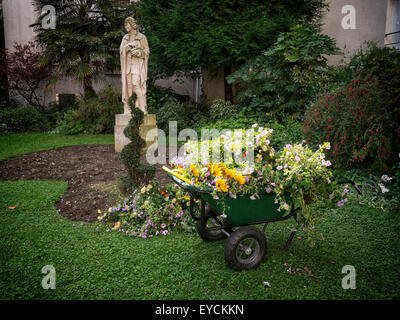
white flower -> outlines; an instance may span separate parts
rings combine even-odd
[[[277,167],[277,170],[282,170],[283,167],[281,165]]]
[[[259,124],[254,124],[253,123],[252,128],[256,128],[258,125]]]
[[[378,185],[380,188],[383,194],[384,193],[389,192],[389,188],[388,190],[383,184],[378,184]]]
[[[381,180],[385,182],[387,182],[393,179],[387,175],[382,175]]]

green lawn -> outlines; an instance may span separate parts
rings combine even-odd
[[[290,221],[269,224],[266,232],[268,244],[267,260],[257,269],[245,272],[235,272],[226,266],[223,255],[224,241],[205,243],[195,234],[176,232],[169,236],[160,236],[149,239],[138,239],[116,232],[97,231],[94,225],[69,221],[58,214],[53,204],[66,190],[66,183],[50,181],[24,181],[10,182],[0,181],[0,299],[386,299],[399,298],[400,232],[400,215],[353,204],[347,205],[342,213],[325,217],[317,226],[326,239],[311,248],[305,240],[295,238],[289,252],[281,251],[293,225]],[[41,286],[42,275],[41,270],[44,265],[53,265],[56,270],[56,290],[44,290]],[[353,265],[356,270],[356,290],[344,290],[341,286],[343,275],[341,271],[344,265]],[[47,145],[44,134],[40,148],[55,147],[65,144],[60,137]],[[307,268],[312,271],[312,276],[301,272],[292,274],[285,272],[289,267],[301,269]],[[74,141],[86,144],[94,141],[92,136],[82,137]],[[9,141],[27,140],[21,134],[18,139],[10,136]],[[270,288],[263,286],[265,280],[271,284]],[[33,146],[28,152],[34,151]]]
[[[289,232],[287,228],[289,223],[282,222],[269,225],[267,231],[268,247],[267,260],[258,269],[246,272],[236,272],[226,267],[223,256],[223,242],[205,243],[197,235],[180,232],[150,239],[138,239],[116,232],[96,232],[94,225],[72,222],[59,216],[52,203],[66,191],[66,183],[46,181],[20,181],[16,182],[0,182],[0,236],[0,299],[211,299],[380,299],[399,298],[399,231],[400,216],[358,206],[348,206],[346,213],[332,215],[323,219],[319,226],[326,239],[311,249],[304,239],[295,239],[289,252],[281,251]],[[341,286],[341,270],[344,265],[353,265],[356,269],[356,290],[344,290]],[[56,270],[56,290],[44,290],[41,286],[41,268],[46,265],[53,265]],[[285,261],[293,268],[309,268],[314,275],[286,273]],[[263,287],[264,280],[271,284],[271,288]],[[9,205],[18,207],[14,210],[8,209]]]
[[[75,136],[58,134],[36,133],[26,133],[22,134],[0,135],[0,161],[10,157],[33,152],[74,145],[95,144],[114,144],[114,137],[112,134],[102,135],[73,135]]]

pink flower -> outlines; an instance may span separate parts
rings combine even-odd
[[[255,200],[256,199],[254,195],[250,196],[251,201],[252,200]]]
[[[163,230],[166,226],[166,224],[164,223],[163,224],[162,222],[161,227]]]
[[[272,191],[271,188],[267,187],[269,188],[266,188],[266,192],[269,193]]]

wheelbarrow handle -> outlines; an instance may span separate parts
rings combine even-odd
[[[354,181],[350,180],[340,180],[342,181],[338,181],[337,184],[344,184],[348,183],[352,185],[360,195],[362,194],[361,190],[359,188],[355,183]]]

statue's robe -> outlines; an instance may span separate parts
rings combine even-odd
[[[122,88],[122,100],[127,106],[129,97],[127,75],[131,73],[133,86],[139,86],[141,90],[139,90],[144,96],[141,100],[139,96],[135,105],[144,112],[146,110],[146,106],[141,104],[145,101],[148,64],[148,60],[150,52],[147,40],[145,36],[139,32],[134,36],[127,34],[123,37],[120,47],[121,72]],[[139,44],[139,49],[141,52],[142,57],[138,58],[132,56],[127,45],[132,42],[137,42]]]

